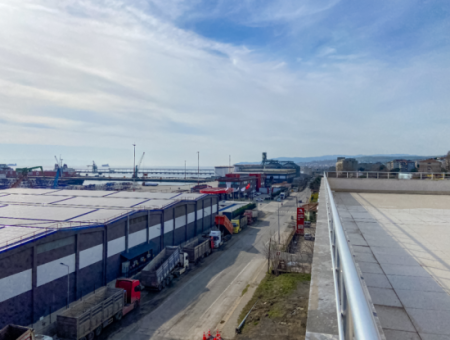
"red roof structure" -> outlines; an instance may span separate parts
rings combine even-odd
[[[234,191],[233,190],[232,188],[208,188],[200,190],[200,193],[205,194],[230,194]]]

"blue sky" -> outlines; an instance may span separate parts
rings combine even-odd
[[[180,165],[186,161],[196,164],[196,151],[201,151],[203,165],[227,164],[230,153],[234,162],[259,160],[262,151],[267,151],[270,157],[303,157],[327,154],[378,154],[382,153],[443,154],[447,152],[450,99],[447,92],[450,87],[450,5],[449,1],[387,0],[370,1],[330,0],[207,0],[65,1],[47,0],[22,1],[2,0],[0,4],[0,163],[51,164],[54,154],[61,154],[71,165],[86,165],[94,159],[99,163],[129,165],[133,142],[138,145],[139,152],[146,152],[146,165]]]

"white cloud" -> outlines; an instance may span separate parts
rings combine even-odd
[[[152,16],[141,8],[117,1],[78,1],[70,2],[48,1],[5,1],[0,12],[0,140],[4,153],[8,143],[36,143],[83,147],[126,148],[135,141],[156,164],[175,164],[201,151],[204,164],[226,163],[230,153],[236,161],[259,159],[260,151],[268,151],[271,156],[292,156],[338,153],[378,153],[381,147],[392,147],[392,140],[407,123],[409,134],[417,136],[401,146],[401,152],[429,152],[440,143],[424,143],[417,135],[443,129],[443,125],[421,124],[416,120],[433,112],[431,120],[438,118],[449,123],[444,109],[450,102],[445,96],[450,77],[446,58],[435,59],[431,56],[418,57],[413,64],[404,64],[395,69],[383,63],[359,58],[337,56],[321,68],[305,62],[298,63],[293,70],[285,61],[275,60],[258,51],[217,42],[178,28],[160,16]],[[180,2],[172,2],[166,9],[168,18],[180,15]],[[282,17],[282,11],[289,12],[291,3],[283,2],[275,18]],[[315,10],[324,9],[333,2],[321,2]],[[335,51],[329,48],[324,55],[332,57]],[[257,20],[265,20],[263,14]]]

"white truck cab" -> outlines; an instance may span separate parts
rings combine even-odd
[[[222,244],[223,243],[222,238],[221,231],[216,229],[217,230],[212,229],[209,236],[212,237],[213,245],[215,249],[219,248]]]

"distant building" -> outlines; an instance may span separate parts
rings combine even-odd
[[[257,191],[257,187],[258,177],[240,173],[232,173],[218,179],[219,184],[218,188],[231,189],[231,194],[233,198],[241,198],[250,193]]]
[[[223,177],[227,175],[225,174],[232,173],[234,169],[234,166],[215,166],[215,176],[218,177]]]
[[[390,171],[395,169],[399,169],[400,172],[409,172],[415,169],[416,168],[416,164],[414,161],[401,159],[398,159],[391,161],[386,164],[388,170]]]
[[[447,156],[445,158],[445,162],[444,166],[446,171],[450,171],[450,150],[447,154]]]
[[[312,175],[312,170],[314,170],[310,167],[306,166],[302,166],[301,171],[304,174],[308,175]]]
[[[356,159],[352,158],[338,157],[336,164],[336,171],[357,171],[358,166],[358,162]]]
[[[420,160],[416,162],[416,166],[419,172],[425,172],[429,173],[436,172],[442,172],[442,164],[439,160],[435,159],[428,159],[424,160]]]
[[[379,162],[375,163],[359,163],[357,167],[359,171],[367,171],[380,172],[384,172],[388,171],[387,167],[383,164]]]

